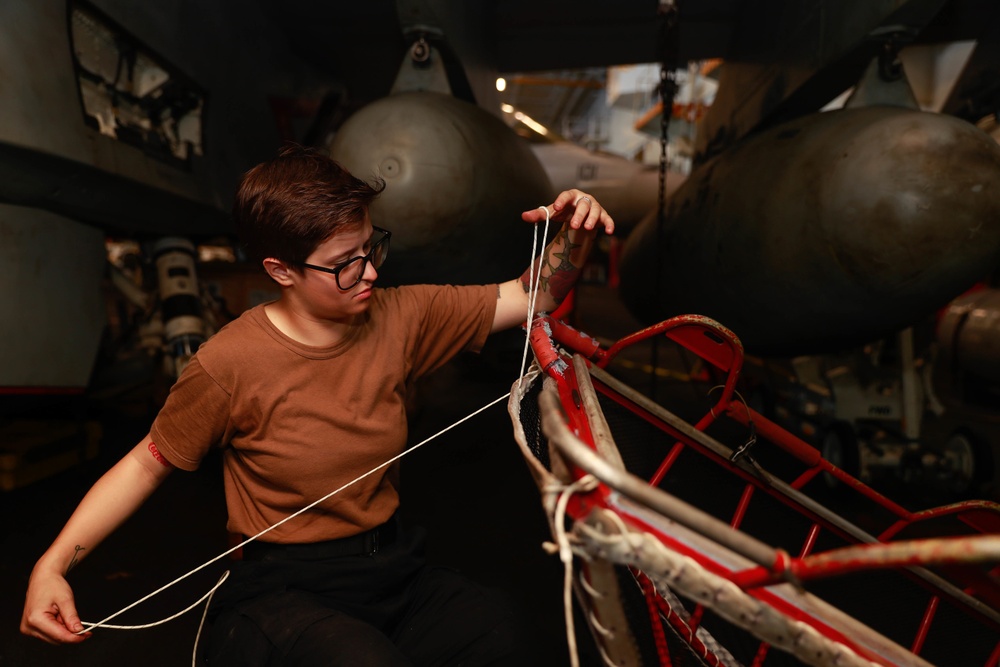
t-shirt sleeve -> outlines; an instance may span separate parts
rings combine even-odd
[[[201,461],[213,447],[222,442],[228,425],[230,410],[230,397],[206,371],[200,363],[196,354],[172,387],[165,403],[155,419],[151,428],[151,437],[160,453],[173,465],[183,470],[193,471],[199,467]]]
[[[439,367],[464,350],[479,352],[483,346],[490,332],[496,309],[497,285],[478,285],[474,286],[422,286],[425,291],[416,311],[412,315],[419,324],[417,335],[413,369],[416,376],[421,376]]]

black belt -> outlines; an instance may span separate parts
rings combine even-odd
[[[393,516],[388,522],[367,531],[355,535],[322,542],[285,544],[264,542],[256,540],[243,546],[243,559],[252,561],[275,560],[313,560],[363,555],[373,555],[395,543],[399,533],[397,516]]]

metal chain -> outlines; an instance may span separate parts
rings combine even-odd
[[[668,161],[668,147],[669,137],[668,130],[676,88],[674,70],[677,65],[677,36],[676,32],[679,16],[678,0],[660,0],[659,13],[663,18],[660,37],[661,41],[660,48],[663,56],[660,74],[659,91],[661,106],[660,158],[659,165],[658,200],[656,235],[656,248],[662,251],[664,230],[666,218],[666,185]],[[650,352],[650,366],[653,370],[650,374],[649,397],[655,400],[657,392],[657,373],[659,353],[658,337],[653,337]],[[657,260],[654,264],[654,299],[658,301],[662,275],[661,261]]]
[[[661,66],[659,88],[661,99],[661,121],[658,201],[659,221],[662,226],[665,218],[666,200],[666,185],[668,162],[669,124],[672,113],[673,101],[677,88],[675,70],[665,63]]]
[[[668,146],[669,140],[668,129],[677,87],[675,75],[677,64],[677,40],[675,32],[678,22],[679,9],[676,0],[660,0],[659,12],[663,17],[663,28],[662,41],[663,56],[660,74],[659,90],[661,105],[661,119],[658,206],[658,220],[661,228],[665,219],[666,196],[666,184],[668,160]]]

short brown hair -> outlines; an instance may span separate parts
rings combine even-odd
[[[277,157],[255,166],[244,175],[237,190],[233,211],[235,224],[249,258],[257,262],[272,257],[300,268],[317,246],[343,229],[349,229],[362,223],[369,206],[385,187],[385,181],[379,178],[370,184],[355,177],[337,162],[316,150],[290,144],[282,149]]]

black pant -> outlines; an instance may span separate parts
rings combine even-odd
[[[287,547],[251,544],[243,561],[235,563],[229,578],[212,602],[213,619],[207,655],[210,667],[239,667],[428,666],[530,665],[518,618],[504,597],[449,570],[424,564],[422,530],[405,533],[394,523],[381,539],[348,540],[350,548],[359,543],[364,552],[341,556],[342,542]]]

